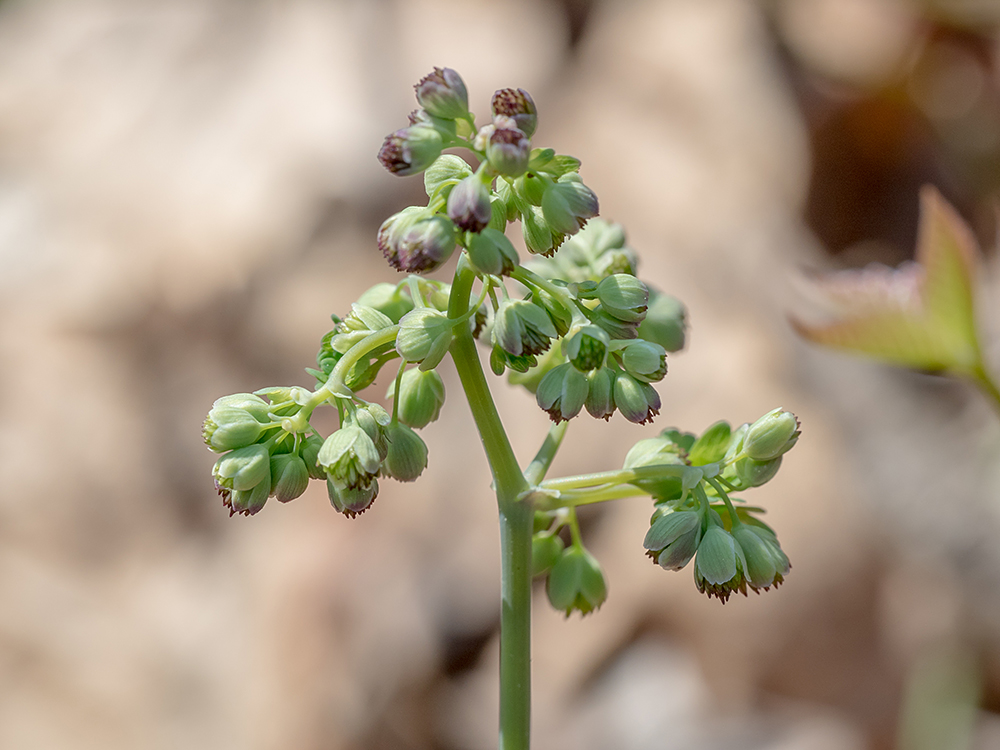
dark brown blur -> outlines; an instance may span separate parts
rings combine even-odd
[[[766,506],[794,568],[781,589],[723,606],[698,594],[690,570],[667,574],[642,555],[650,502],[634,498],[584,515],[585,537],[606,571],[611,595],[600,613],[564,621],[537,590],[534,625],[534,739],[537,750],[934,750],[919,727],[952,722],[968,750],[1000,748],[1000,419],[971,387],[819,350],[795,338],[785,316],[800,304],[797,273],[912,257],[919,185],[935,183],[991,247],[1000,181],[1000,5],[990,0],[727,0],[397,1],[246,0],[0,0],[0,748],[40,750],[485,750],[496,745],[499,538],[487,467],[452,367],[442,367],[449,395],[440,420],[425,430],[431,465],[415,485],[386,482],[373,509],[353,521],[334,513],[317,482],[300,500],[230,519],[213,489],[200,423],[215,397],[272,385],[306,384],[322,333],[368,285],[398,277],[379,256],[373,236],[384,217],[423,198],[421,179],[389,176],[374,157],[385,134],[405,124],[415,82],[437,64],[459,70],[481,121],[497,87],[525,87],[540,108],[535,143],[578,156],[605,218],[623,223],[642,259],[641,276],[687,303],[691,325],[687,351],[671,356],[656,426],[575,419],[552,475],[617,468],[631,443],[671,424],[697,432],[721,417],[740,424],[781,405],[801,417],[804,434],[776,480],[748,497]],[[529,459],[549,424],[531,397],[496,380],[496,398],[518,456]],[[997,284],[990,280],[981,312],[998,362]]]

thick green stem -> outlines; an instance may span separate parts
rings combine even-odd
[[[495,406],[468,325],[456,326],[451,352],[491,468],[498,502],[501,543],[501,590],[502,598],[500,643],[500,750],[528,750],[530,742],[530,677],[531,541],[533,526],[533,510],[530,504],[519,501],[519,496],[528,486],[515,457]],[[449,317],[458,318],[468,311],[470,294],[475,276],[463,257],[457,268],[449,305]]]

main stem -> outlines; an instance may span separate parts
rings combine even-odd
[[[533,508],[517,498],[528,486],[515,457],[489,390],[469,326],[457,325],[451,352],[487,456],[493,476],[499,511],[501,550],[501,588],[502,602],[500,632],[500,750],[528,750],[530,743],[530,677],[531,555],[533,523]],[[457,267],[449,303],[449,318],[459,318],[466,312],[475,275],[462,257]]]

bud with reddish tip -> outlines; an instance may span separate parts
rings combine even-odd
[[[450,219],[463,231],[479,232],[489,224],[492,214],[490,195],[489,191],[478,176],[473,175],[464,179],[454,186],[448,197],[447,204],[447,212]]]
[[[501,116],[512,118],[518,127],[529,139],[537,127],[537,108],[530,94],[523,89],[505,88],[495,92],[492,99],[491,107],[494,117]]]
[[[430,115],[445,119],[458,119],[468,115],[468,97],[466,87],[460,75],[453,69],[436,67],[415,86],[416,96],[419,103]]]
[[[410,127],[398,130],[386,137],[378,154],[378,160],[388,171],[399,176],[407,176],[419,173],[428,168],[440,155],[443,145],[442,137],[436,130],[425,125],[415,125]]]
[[[530,141],[522,130],[517,127],[514,120],[508,117],[499,117],[495,119],[493,131],[485,145],[486,156],[489,163],[499,174],[510,177],[518,177],[527,170],[530,151]]]

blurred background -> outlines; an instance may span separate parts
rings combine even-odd
[[[395,277],[375,249],[374,234],[384,217],[423,198],[421,180],[393,178],[374,159],[385,134],[405,124],[414,84],[436,64],[460,70],[481,119],[497,87],[525,87],[540,106],[536,142],[583,158],[582,176],[601,198],[602,217],[625,224],[646,278],[688,305],[689,348],[671,359],[656,427],[576,419],[552,475],[617,467],[631,443],[671,425],[698,432],[721,417],[741,424],[780,404],[801,416],[804,436],[776,480],[757,493],[795,568],[781,590],[720,606],[697,593],[688,570],[671,575],[650,564],[640,548],[651,507],[640,498],[587,514],[585,536],[609,576],[610,600],[597,615],[564,621],[537,591],[534,626],[535,746],[550,749],[986,750],[1000,747],[1000,420],[972,387],[821,351],[796,339],[786,319],[802,302],[795,281],[803,271],[905,261],[914,251],[919,186],[933,182],[972,224],[993,265],[996,199],[1000,188],[1000,5],[994,0],[734,0],[362,1],[304,0],[0,1],[0,625],[0,748],[19,749],[479,750],[495,746],[499,547],[488,470],[452,368],[443,368],[450,394],[441,419],[426,430],[431,466],[415,486],[386,482],[373,509],[353,522],[333,512],[320,485],[295,502],[231,520],[213,489],[200,423],[216,396],[276,384],[306,384],[320,337],[365,287]],[[530,459],[548,423],[529,395],[497,383],[497,400],[519,457]],[[1000,339],[993,274],[981,309],[994,365]]]

